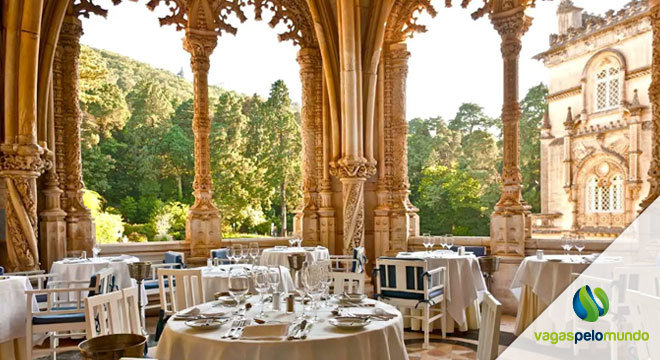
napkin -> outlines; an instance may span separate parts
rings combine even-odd
[[[287,333],[289,325],[287,324],[264,324],[262,325],[256,325],[246,326],[243,331],[241,338],[250,340],[265,339],[269,339],[278,340],[284,338]]]

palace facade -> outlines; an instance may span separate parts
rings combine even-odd
[[[633,0],[618,12],[612,10],[601,16],[593,15],[576,6],[569,0],[563,0],[559,5],[557,13],[558,33],[550,35],[550,48],[535,58],[543,61],[549,72],[548,108],[541,130],[541,214],[534,216],[533,233],[537,236],[559,236],[567,231],[578,232],[587,237],[614,237],[633,221],[641,209],[640,205],[650,188],[648,173],[652,158],[652,116],[649,89],[651,78],[653,31],[648,1]]]

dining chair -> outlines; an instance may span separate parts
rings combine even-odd
[[[634,314],[633,328],[640,329],[645,332],[651,334],[656,334],[660,333],[660,323],[657,318],[660,318],[660,297],[647,294],[633,290],[626,290],[627,303],[630,304]],[[647,341],[636,341],[637,349],[637,359],[660,359],[660,349],[653,342]]]
[[[442,333],[442,338],[446,338],[447,320],[447,306],[448,284],[446,268],[440,267],[429,270],[427,260],[419,258],[408,258],[382,257],[377,259],[374,275],[376,279],[376,298],[398,307],[408,308],[413,310],[421,307],[422,315],[403,315],[406,317],[421,320],[424,333],[424,349],[429,347],[429,325],[438,319],[442,319],[441,329]],[[439,304],[439,308],[434,306]]]
[[[163,263],[168,264],[179,264],[181,268],[186,268],[185,261],[185,255],[183,252],[167,251],[166,253],[165,251]]]
[[[214,249],[210,250],[210,255],[211,259],[218,259],[221,265],[222,264],[230,264],[232,263],[228,256],[228,249],[226,248],[220,248],[218,249]]]
[[[356,247],[352,250],[351,255],[330,255],[330,260],[332,264],[333,271],[355,272],[360,273],[364,272],[364,267],[367,263],[367,259],[364,247]]]
[[[481,319],[481,323],[479,331],[477,351],[477,360],[491,360],[496,359],[499,354],[499,346],[500,328],[502,305],[491,293],[485,293],[482,303]]]
[[[4,267],[0,266],[0,276],[4,275],[5,274],[5,270]]]
[[[158,340],[168,318],[175,313],[182,310],[199,304],[205,301],[201,269],[166,269],[162,268],[157,270],[159,289],[160,307],[158,323],[156,333],[156,341]],[[172,286],[165,286],[166,283]]]
[[[480,257],[485,256],[487,255],[487,251],[486,247],[482,246],[464,246],[466,252],[471,252],[476,257]],[[457,253],[460,246],[456,245],[454,245],[449,249]]]
[[[96,295],[84,299],[84,307],[86,323],[86,336],[88,340],[98,336],[125,333],[129,333],[125,320],[127,316],[126,312],[126,308],[122,291],[116,291],[108,293]]]
[[[365,278],[364,273],[342,272],[333,271],[332,273],[333,283],[333,294],[337,295],[338,294],[348,293],[353,294],[364,294],[364,288]]]

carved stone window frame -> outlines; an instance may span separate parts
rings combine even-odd
[[[584,68],[582,77],[583,89],[583,103],[584,107],[590,115],[598,115],[612,112],[621,109],[626,97],[626,86],[627,66],[626,59],[620,51],[613,49],[605,49],[598,52],[591,57]],[[598,108],[598,84],[605,84],[607,93],[607,103],[604,107]],[[611,83],[615,80],[618,82],[617,97],[615,104],[610,104],[611,94]],[[605,79],[599,79],[597,75],[604,70],[608,71]],[[613,70],[617,72],[616,74],[609,74]]]

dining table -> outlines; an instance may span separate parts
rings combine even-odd
[[[227,293],[229,288],[229,273],[232,268],[241,267],[249,271],[254,266],[247,264],[226,264],[228,265],[210,266],[206,266],[198,268],[202,271],[202,284],[204,288],[204,293],[205,301],[211,301],[215,299],[214,295],[218,293]],[[278,291],[286,293],[291,291],[295,288],[289,269],[282,266],[270,268],[271,271],[278,271],[280,275],[281,279]],[[249,292],[252,294],[256,293],[252,278],[250,276],[249,285]]]
[[[53,262],[50,271],[51,274],[56,274],[56,280],[63,282],[90,280],[93,274],[104,268],[110,268],[113,270],[115,285],[118,289],[125,289],[133,286],[137,286],[137,282],[131,278],[129,273],[128,264],[141,261],[138,257],[127,255],[87,258],[68,258]],[[142,304],[148,304],[146,293],[143,288],[142,295]]]
[[[32,286],[26,277],[19,276],[5,277],[0,277],[0,314],[0,360],[23,360],[28,359],[26,352],[26,343],[25,339],[26,333],[27,303],[26,290],[32,290]],[[38,306],[34,297],[31,305],[34,312],[38,310]]]
[[[514,334],[518,336],[561,294],[573,281],[573,274],[582,273],[588,266],[601,266],[612,271],[617,265],[621,263],[621,259],[616,257],[601,257],[578,255],[539,255],[525,257],[522,261],[515,274],[510,287],[514,295],[518,300],[518,306]]]
[[[447,332],[452,332],[456,329],[463,331],[478,329],[480,325],[480,318],[479,304],[487,288],[480,267],[478,258],[471,253],[459,254],[450,250],[399,252],[396,258],[405,258],[426,259],[429,270],[441,267],[446,267],[448,280],[447,289],[447,311],[451,320],[448,324]],[[409,327],[413,330],[419,330],[422,322],[411,318]],[[421,310],[403,310],[416,312],[421,315]]]
[[[259,305],[255,305],[245,312],[243,319],[247,319],[248,324],[238,333],[263,333],[263,336],[224,338],[235,323],[230,312],[236,308],[218,308],[214,301],[197,306],[202,315],[206,312],[218,313],[218,309],[226,310],[228,318],[220,327],[213,329],[203,329],[191,328],[186,321],[178,320],[176,315],[170,318],[167,323],[155,351],[155,357],[161,360],[193,359],[198,360],[305,360],[309,359],[322,360],[352,360],[359,359],[404,360],[408,358],[404,340],[403,317],[397,309],[387,304],[366,298],[361,305],[341,307],[341,311],[357,316],[387,313],[389,317],[378,320],[375,316],[365,327],[350,329],[335,328],[331,323],[340,304],[334,298],[318,310],[319,321],[306,320],[306,336],[294,338],[286,334],[296,334],[296,326],[301,327],[302,303],[296,301],[295,312],[277,311],[266,311],[264,317],[258,317]],[[269,326],[280,330],[277,336],[269,334]],[[248,297],[248,302],[257,303],[258,297]],[[255,323],[261,319],[264,324]],[[311,311],[307,315],[311,319]]]
[[[315,263],[321,260],[326,260],[330,258],[329,250],[326,248],[321,246],[311,247],[295,247],[277,246],[269,249],[264,249],[259,260],[260,265],[267,266],[273,266],[277,265],[289,268],[289,263],[288,256],[296,254],[304,254],[305,260],[310,263]]]

